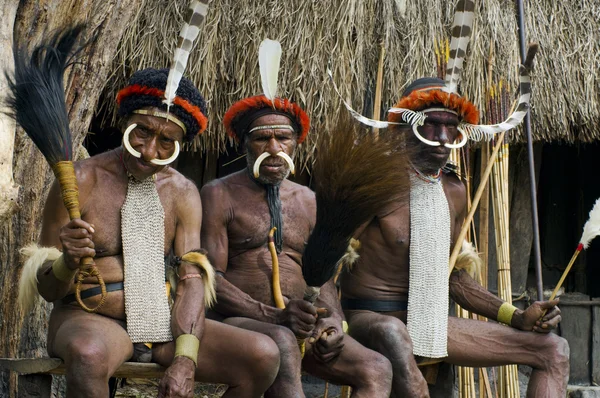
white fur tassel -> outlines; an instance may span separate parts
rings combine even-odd
[[[580,242],[583,245],[584,249],[587,249],[591,241],[596,237],[600,235],[600,198],[595,203],[592,209],[589,214],[589,218],[584,227],[583,233]]]
[[[455,265],[455,269],[459,270],[464,269],[473,279],[477,280],[479,276],[482,265],[482,261],[473,244],[464,240],[462,246],[461,252],[458,256]]]
[[[278,75],[280,67],[280,61],[282,52],[280,42],[266,39],[261,42],[259,49],[259,64],[262,87],[265,97],[272,101],[276,98],[278,85]]]
[[[25,260],[19,283],[19,288],[18,301],[20,306],[26,314],[39,298],[37,272],[46,261],[55,261],[62,253],[54,247],[41,247],[34,243],[21,248],[20,253]]]
[[[174,56],[167,80],[165,91],[165,97],[163,101],[167,106],[167,113],[176,96],[176,92],[188,62],[189,55],[192,49],[194,41],[197,37],[208,10],[208,6],[207,1],[201,1],[193,0],[190,6],[183,26],[179,35],[179,40]]]

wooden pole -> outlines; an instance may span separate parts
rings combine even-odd
[[[380,120],[381,110],[382,87],[383,81],[383,72],[385,52],[385,48],[383,42],[379,45],[381,46],[380,53],[378,68],[377,78],[373,112],[373,120]],[[373,135],[377,138],[379,135],[379,128],[373,128]]]

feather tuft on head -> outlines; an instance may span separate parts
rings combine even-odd
[[[262,87],[265,97],[272,101],[276,98],[278,85],[278,75],[280,67],[280,61],[282,52],[280,43],[277,41],[266,39],[261,42],[259,49],[259,64]]]
[[[595,203],[592,209],[589,214],[589,218],[584,227],[583,233],[580,242],[586,250],[587,249],[591,241],[596,237],[600,235],[600,198]]]
[[[165,91],[165,96],[163,101],[167,106],[167,113],[174,102],[176,96],[176,92],[186,67],[190,53],[193,47],[193,43],[196,39],[200,31],[200,28],[207,14],[208,9],[208,5],[207,1],[202,1],[194,0],[190,5],[184,24],[180,32],[178,45],[175,51],[171,67],[167,80]]]

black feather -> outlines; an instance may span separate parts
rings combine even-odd
[[[83,29],[83,25],[61,29],[48,40],[44,40],[29,53],[25,45],[15,43],[13,50],[15,65],[14,78],[5,72],[9,88],[9,93],[5,103],[10,110],[6,113],[15,119],[33,141],[51,165],[59,161],[72,160],[72,142],[63,84],[63,77],[65,69],[70,65],[76,44]]]
[[[323,134],[319,142],[313,173],[317,207],[317,215],[316,224],[303,253],[303,276],[308,286],[321,286],[333,277],[338,262],[345,253],[351,238],[360,226],[385,210],[390,204],[407,200],[409,196],[410,182],[408,173],[409,155],[406,150],[401,150],[401,140],[398,135],[377,139],[370,135],[357,139],[358,126],[355,122],[345,119],[340,121],[333,134]]]

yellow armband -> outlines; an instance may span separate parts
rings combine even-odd
[[[65,265],[64,259],[64,255],[61,255],[53,262],[51,267],[55,277],[59,280],[66,283],[72,281],[77,271],[78,270],[72,270]]]
[[[500,307],[498,311],[497,320],[498,322],[503,323],[510,326],[511,325],[511,321],[514,313],[517,309],[518,308],[506,302],[500,306]]]
[[[191,334],[184,334],[177,337],[175,345],[175,357],[179,356],[183,356],[188,358],[192,360],[197,367],[197,359],[199,347],[199,339],[195,335]]]

